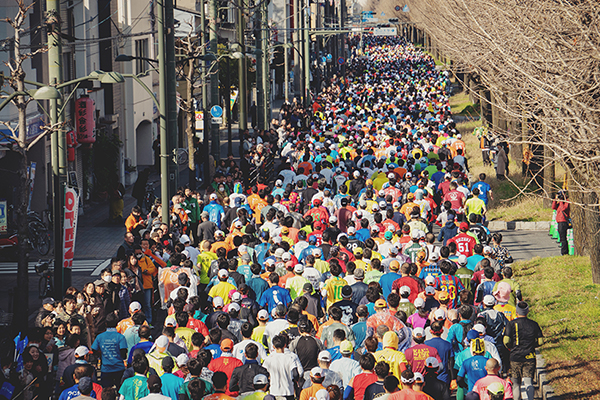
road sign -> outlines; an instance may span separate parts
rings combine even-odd
[[[384,28],[375,28],[373,31],[373,36],[396,36],[397,34],[397,28],[393,27],[388,27]]]
[[[324,56],[321,57],[321,61],[324,65],[325,64],[327,60],[328,59]]]
[[[219,118],[222,117],[223,113],[223,108],[217,105],[215,105],[211,108],[210,112],[211,116],[215,118]]]
[[[337,61],[339,65],[343,65],[345,61],[344,58],[340,57],[339,57]]]
[[[223,118],[221,117],[212,117],[211,120],[211,124],[221,125],[223,122]],[[211,111],[212,113],[212,110]]]

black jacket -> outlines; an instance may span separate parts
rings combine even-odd
[[[253,380],[256,375],[262,374],[268,377],[270,373],[256,362],[248,361],[245,364],[234,369],[229,384],[229,388],[231,392],[240,392],[238,393],[254,392]]]

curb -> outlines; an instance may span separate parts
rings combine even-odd
[[[526,221],[490,221],[487,226],[491,231],[512,230],[544,231],[549,231],[551,222],[549,221],[528,222]]]
[[[544,359],[541,355],[537,349],[536,351],[536,358],[537,362],[536,375],[536,380],[539,386],[539,394],[542,400],[560,400],[560,396],[556,395],[553,389],[550,385],[545,369],[546,364]]]

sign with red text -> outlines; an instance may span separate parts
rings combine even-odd
[[[63,267],[70,269],[72,268],[75,246],[76,230],[78,218],[78,213],[79,197],[75,188],[66,187],[65,192],[64,221],[63,240]]]

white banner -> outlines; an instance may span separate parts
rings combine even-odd
[[[78,194],[75,188],[66,187],[65,192],[63,243],[63,267],[71,270],[72,266],[75,248],[76,231],[78,216],[78,207],[79,203]]]
[[[373,31],[373,36],[396,36],[397,34],[397,29],[394,27],[387,27],[383,28],[374,28]]]

